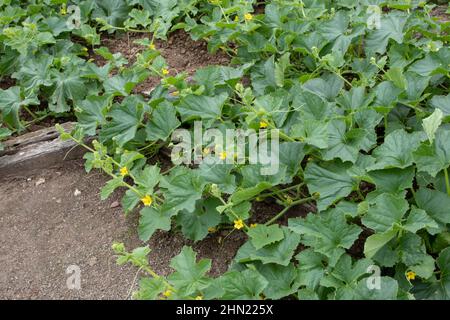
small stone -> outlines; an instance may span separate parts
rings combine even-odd
[[[80,194],[81,196],[81,191],[77,189],[75,189],[74,194],[75,197],[79,196]]]
[[[60,199],[56,199],[56,203],[60,204],[61,202],[62,204],[62,200]]]
[[[120,206],[120,203],[117,201],[115,201],[111,203],[110,208],[116,208]]]
[[[91,267],[95,265],[96,265],[97,261],[97,258],[94,256],[90,258],[88,262],[89,266],[91,266]]]
[[[40,178],[36,181],[35,186],[38,186],[45,183],[46,180],[44,178]]]

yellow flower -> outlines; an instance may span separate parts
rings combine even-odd
[[[242,229],[244,226],[243,220],[241,219],[237,219],[239,220],[235,220],[234,223],[234,228],[240,230],[238,229]]]
[[[267,128],[268,124],[268,123],[264,121],[260,121],[260,124],[259,125],[261,129]]]
[[[163,292],[163,296],[168,297],[170,297],[172,295],[172,291],[169,289]]]
[[[195,300],[203,300],[203,296],[201,295],[200,295],[196,297],[195,296]]]
[[[256,228],[258,224],[256,223],[252,223],[250,226],[250,228]]]
[[[248,13],[244,15],[244,19],[247,21],[251,21],[253,19],[253,15],[249,13]]]
[[[169,70],[167,68],[163,68],[162,70],[162,74],[164,75],[168,75],[169,74]]]
[[[214,233],[218,230],[214,227],[209,227],[208,230],[209,233]]]
[[[226,151],[222,151],[221,153],[220,151],[219,157],[221,160],[225,160],[227,157],[227,153]]]
[[[129,174],[129,172],[127,168],[128,167],[122,167],[120,170],[121,177],[122,176],[124,177]]]
[[[208,148],[204,148],[203,151],[203,155],[208,155],[210,153],[210,149]]]
[[[65,5],[63,5],[60,10],[60,14],[62,15],[66,15],[67,14],[67,10]]]
[[[152,42],[149,46],[150,51],[151,50],[155,50],[156,48],[154,44]]]
[[[177,97],[175,96],[179,96],[179,91],[174,91],[174,93],[173,91],[171,95]]]
[[[150,195],[146,195],[145,197],[141,199],[141,200],[145,207],[146,206],[150,206],[152,204],[153,200],[151,196]]]
[[[406,278],[409,280],[415,280],[416,276],[416,273],[412,271],[408,271],[406,274]]]

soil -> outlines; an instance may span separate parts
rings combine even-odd
[[[154,44],[169,65],[169,70],[171,75],[175,75],[178,73],[185,72],[191,75],[198,69],[210,65],[229,65],[231,58],[223,52],[218,52],[214,54],[210,54],[207,49],[207,43],[204,41],[195,41],[190,38],[189,34],[182,30],[178,30],[170,34],[168,41],[156,40]],[[126,34],[117,34],[110,36],[105,36],[102,39],[102,46],[106,46],[112,53],[121,53],[128,61],[129,65],[133,64],[136,60],[136,55],[145,49],[143,46],[133,43],[137,40],[151,36],[149,34],[135,33],[128,33]],[[139,93],[145,93],[150,91],[159,84],[160,79],[156,77],[151,77],[136,87],[134,92]],[[94,58],[98,65],[103,65],[106,61],[101,57],[96,54]]]
[[[100,201],[99,190],[109,178],[98,172],[85,173],[82,160],[67,161],[62,165],[21,176],[0,177],[0,299],[130,299],[130,292],[136,289],[137,269],[131,266],[117,266],[110,246],[115,241],[124,242],[128,250],[144,245],[137,237],[137,213],[125,217],[121,208],[117,203],[121,199],[122,191],[117,191],[107,201]],[[211,275],[218,275],[226,271],[237,250],[246,241],[242,232],[221,231],[196,244],[184,239],[180,234],[172,232],[157,232],[148,244],[152,250],[149,260],[155,271],[161,274],[167,274],[171,272],[169,265],[171,258],[179,253],[183,245],[192,245],[199,258],[209,258],[213,260]],[[68,276],[65,270],[71,265],[78,265],[81,271],[81,290],[68,289],[66,283]]]
[[[446,12],[448,8],[448,6],[442,5],[438,5],[432,10],[431,15],[433,17],[437,18],[438,21],[443,22],[449,22],[450,20],[450,14],[447,14]]]

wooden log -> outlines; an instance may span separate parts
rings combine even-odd
[[[86,151],[85,149],[79,146],[74,141],[60,141],[58,133],[55,128],[47,128],[19,136],[4,142],[5,148],[0,154],[0,179],[5,176],[25,173],[29,171],[46,168],[60,163],[66,160],[71,160],[81,158]],[[62,125],[66,131],[70,131],[74,128],[74,123],[64,123]]]

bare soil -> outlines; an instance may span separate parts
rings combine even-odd
[[[185,72],[191,75],[198,69],[210,65],[229,65],[231,58],[223,52],[218,52],[214,54],[210,54],[207,49],[207,43],[204,41],[193,41],[188,34],[182,30],[178,30],[170,34],[168,41],[156,40],[154,44],[169,65],[169,70],[171,75],[175,75],[178,73]],[[102,45],[107,47],[113,53],[121,53],[127,59],[129,64],[133,64],[136,60],[137,54],[146,48],[133,42],[137,40],[150,37],[150,34],[132,33],[125,34],[115,34],[111,36],[105,36],[102,40]],[[159,84],[160,79],[155,77],[151,77],[135,88],[134,92],[139,93],[144,93],[149,91]],[[102,57],[97,55],[93,58],[100,65],[105,63]]]
[[[66,162],[62,165],[23,176],[19,173],[11,177],[0,177],[0,299],[130,299],[130,292],[136,289],[136,268],[129,266],[117,266],[110,246],[114,241],[124,242],[128,250],[144,245],[137,237],[137,213],[125,218],[121,206],[116,206],[123,191],[118,191],[107,201],[100,201],[99,190],[109,178],[98,172],[85,173],[82,160]],[[184,239],[181,234],[170,232],[160,232],[153,237],[148,244],[152,250],[149,261],[154,270],[161,274],[167,274],[171,271],[169,264],[172,257],[178,254],[184,245],[192,245],[199,258],[209,258],[213,260],[212,275],[218,275],[226,270],[237,250],[245,240],[243,233],[239,232],[222,231],[210,236],[203,241],[196,244]],[[81,270],[81,290],[68,290],[66,283],[67,279],[66,268],[71,265],[78,265]]]

